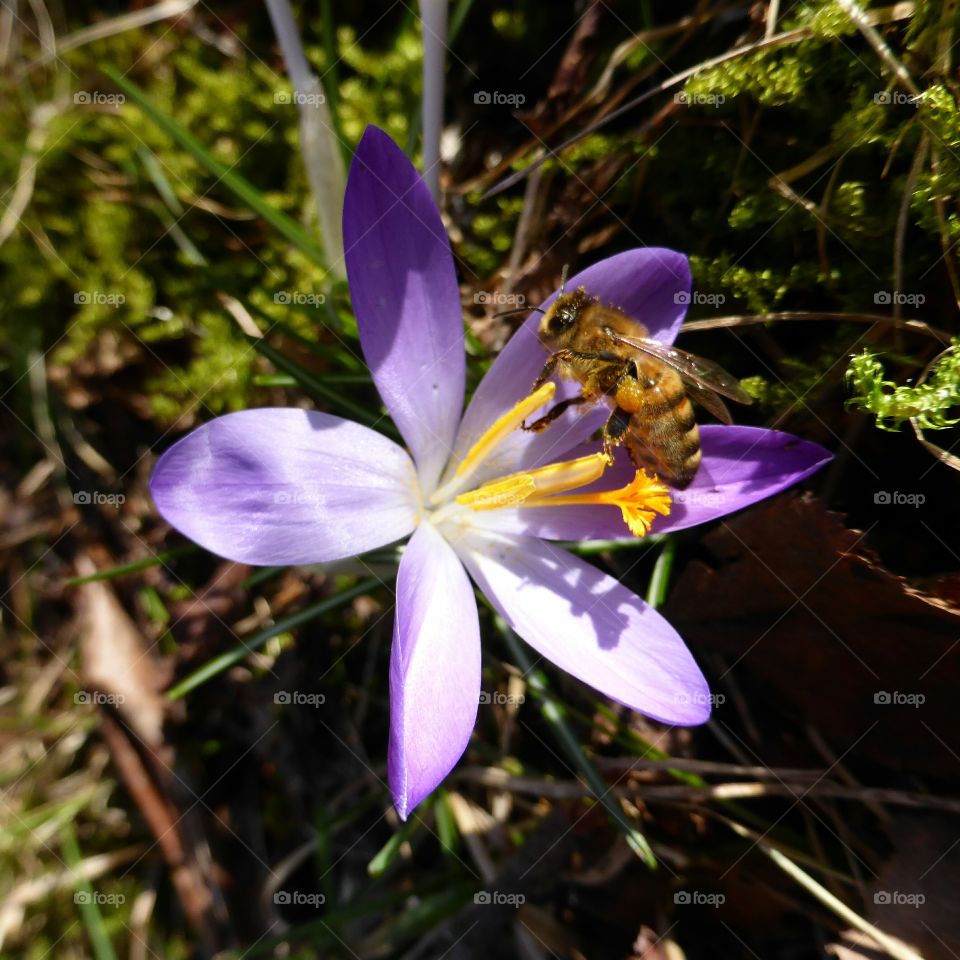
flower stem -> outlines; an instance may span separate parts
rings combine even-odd
[[[675,538],[669,537],[664,543],[655,562],[649,583],[646,597],[647,603],[655,609],[659,609],[665,599],[677,546]]]

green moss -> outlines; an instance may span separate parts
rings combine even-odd
[[[386,130],[399,144],[405,144],[409,136],[411,119],[417,112],[422,84],[422,57],[419,34],[412,18],[408,26],[397,34],[392,45],[386,49],[365,47],[353,27],[343,26],[337,30],[337,50],[344,64],[356,73],[343,81],[340,91],[341,126],[350,142],[357,142],[368,124],[376,124]]]
[[[751,313],[761,313],[770,312],[780,308],[783,300],[791,289],[808,287],[820,281],[819,273],[816,267],[807,263],[797,263],[784,270],[768,267],[761,269],[751,269],[727,255],[712,259],[694,255],[690,259],[696,289],[721,292],[725,295],[728,308],[739,302]]]
[[[936,202],[960,194],[960,114],[948,87],[933,81],[917,106],[888,103],[877,96],[892,88],[868,46],[835,3],[822,0],[788,11],[781,28],[809,27],[814,37],[803,42],[735,59],[688,82],[684,94],[715,99],[680,113],[679,122],[644,141],[628,123],[591,134],[546,168],[553,194],[575,179],[591,184],[596,168],[619,161],[623,174],[604,190],[603,203],[573,231],[594,231],[601,221],[623,227],[611,250],[592,250],[590,260],[636,242],[660,242],[690,252],[698,289],[724,294],[728,310],[758,312],[799,307],[870,310],[876,290],[889,284],[891,242],[909,167],[925,130],[939,155],[939,169],[921,168],[911,204],[910,249],[904,283],[923,290],[925,270],[941,256],[941,242],[960,242],[960,222],[948,201],[941,224]],[[279,291],[318,292],[316,266],[258,221],[191,156],[175,146],[141,111],[128,104],[114,112],[68,106],[49,126],[32,199],[20,226],[0,250],[0,293],[11,357],[35,336],[63,363],[77,359],[107,330],[165,364],[150,378],[151,401],[161,419],[171,419],[202,397],[209,410],[237,409],[249,403],[256,357],[221,303],[223,293],[250,305],[263,325],[280,319],[302,335],[333,346],[356,331],[346,295],[331,296],[330,309],[293,308],[275,300]],[[226,57],[192,34],[131,31],[67,54],[79,90],[102,87],[101,62],[127,64],[150,98],[292,217],[311,224],[309,191],[298,155],[297,111],[275,99],[290,83],[270,68],[262,37],[240,35],[239,56]],[[339,63],[339,121],[348,147],[374,122],[405,145],[413,134],[421,84],[421,54],[416,18],[405,15],[367,34],[339,22],[334,44]],[[472,193],[455,206],[463,276],[496,274],[509,254],[523,204],[522,190],[487,201]],[[887,29],[887,39],[920,79],[935,52],[940,6],[921,5],[914,20]],[[0,173],[15,183],[29,123],[25,100],[10,96],[0,103],[0,119],[9,133],[0,145]],[[530,29],[548,14],[523,7],[491,14],[494,32],[522,56],[534,54]],[[789,182],[803,206],[772,188],[773,176],[796,167],[832,145],[832,157]],[[451,61],[448,115],[456,120],[463,91],[473,89],[474,79]],[[476,129],[465,128],[465,155],[473,156],[475,140],[491,137],[488,118]],[[144,156],[154,157],[174,201],[158,189]],[[651,53],[643,47],[617,73],[627,78]],[[318,72],[326,68],[324,47],[316,43],[307,53]],[[38,76],[37,102],[53,93]],[[537,241],[546,250],[558,240],[545,232]],[[518,170],[532,162],[532,152],[513,163]],[[824,223],[816,211],[829,200]]]
[[[713,70],[706,71],[686,83],[685,92],[689,102],[696,103],[700,102],[707,106],[722,105],[726,100],[747,94],[759,102],[768,105],[782,105],[795,100],[802,96],[814,74],[814,65],[804,53],[802,49],[764,51],[754,55],[732,60]]]
[[[861,88],[857,99],[848,110],[843,113],[833,127],[833,142],[845,145],[850,149],[860,149],[873,144],[889,144],[895,129],[891,123],[891,112],[886,106],[874,99],[869,90]]]
[[[825,2],[806,5],[799,11],[795,21],[790,24],[791,27],[808,27],[818,38],[828,40],[857,34],[858,28],[848,14],[833,0],[825,0]]]
[[[901,385],[886,379],[884,365],[875,354],[867,350],[852,358],[846,372],[846,378],[853,395],[848,402],[851,407],[874,414],[879,429],[898,430],[906,420],[914,418],[922,429],[946,429],[960,424],[960,338],[953,338],[950,349],[943,353],[924,383],[915,386]]]
[[[618,149],[620,144],[620,139],[603,133],[594,133],[584,138],[564,153],[564,160],[576,168],[579,165],[594,162],[608,157]]]
[[[0,302],[13,311],[5,322],[11,343],[27,343],[23,330],[54,347],[53,361],[69,363],[91,350],[103,331],[134,343],[147,365],[162,368],[149,379],[150,400],[159,419],[167,422],[201,401],[212,412],[248,406],[255,355],[219,299],[222,293],[259,306],[270,320],[283,319],[304,336],[323,340],[334,323],[343,337],[356,333],[353,317],[341,295],[332,312],[291,309],[273,299],[278,291],[316,292],[320,278],[315,264],[260,222],[191,155],[177,147],[142,111],[128,103],[115,110],[96,110],[71,103],[50,124],[31,201],[20,227],[0,249]],[[309,225],[314,215],[298,150],[298,123],[295,105],[276,101],[275,94],[290,91],[289,83],[250,52],[259,42],[240,33],[239,57],[223,57],[194,35],[159,31],[131,31],[66,55],[79,89],[102,90],[101,62],[135,65],[130,74],[154,103],[195,136],[219,160],[250,180],[278,208]],[[395,35],[375,47],[346,25],[338,31],[337,47],[344,79],[339,94],[343,130],[356,141],[368,123],[378,123],[404,144],[418,105],[421,63],[420,42],[413,17]],[[0,174],[7,183],[16,181],[28,120],[13,98],[0,104],[0,122],[9,133],[0,147]],[[153,158],[172,200],[159,191],[145,159]],[[307,52],[321,70],[324,53],[318,46]],[[504,235],[491,236],[490,245],[504,250]],[[164,345],[182,340],[187,349],[167,350]]]

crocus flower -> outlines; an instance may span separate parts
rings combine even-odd
[[[584,415],[572,408],[543,432],[520,431],[517,425],[577,391],[575,385],[548,383],[531,399],[531,387],[547,356],[536,335],[538,315],[534,313],[503,349],[463,413],[465,368],[462,313],[450,244],[430,192],[408,159],[383,131],[370,126],[356,149],[345,194],[343,225],[347,272],[363,352],[381,397],[408,449],[367,427],[329,414],[298,409],[257,409],[221,416],[195,430],[162,454],[151,480],[158,511],[176,528],[215,554],[253,565],[311,564],[347,558],[409,537],[399,564],[390,673],[389,782],[396,808],[403,819],[447,775],[465,750],[476,720],[481,684],[480,624],[471,579],[510,626],[540,654],[610,698],[667,724],[694,725],[706,720],[711,706],[707,684],[681,638],[662,616],[622,584],[551,541],[630,537],[651,528],[661,534],[722,516],[786,488],[811,474],[830,458],[823,448],[781,432],[749,427],[710,425],[701,427],[703,460],[694,482],[680,494],[634,468],[622,451],[609,469],[592,435],[608,413],[600,404]],[[691,284],[687,258],[668,249],[644,248],[621,253],[586,269],[569,281],[645,322],[654,338],[672,343],[683,318]]]

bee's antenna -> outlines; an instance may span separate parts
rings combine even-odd
[[[527,312],[531,310],[536,311],[541,313],[545,313],[545,311],[538,307],[527,307],[525,306],[506,311],[500,312],[493,315],[493,318],[497,318],[523,312]]]
[[[569,264],[564,264],[562,269],[561,280],[561,285],[560,290],[558,296],[563,296],[566,283],[568,278]]]

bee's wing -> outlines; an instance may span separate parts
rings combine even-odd
[[[604,332],[610,337],[662,361],[678,372],[686,381],[697,389],[691,395],[712,413],[723,419],[714,407],[710,406],[711,401],[702,399],[709,393],[720,394],[739,403],[752,404],[752,397],[744,391],[735,377],[710,360],[648,338],[627,338],[606,326]],[[725,416],[729,418],[729,413],[723,406]],[[718,398],[712,398],[722,405]]]
[[[700,405],[724,424],[731,425],[733,421],[730,411],[719,394],[712,389],[705,388],[695,381],[689,380],[687,384],[689,397]]]

